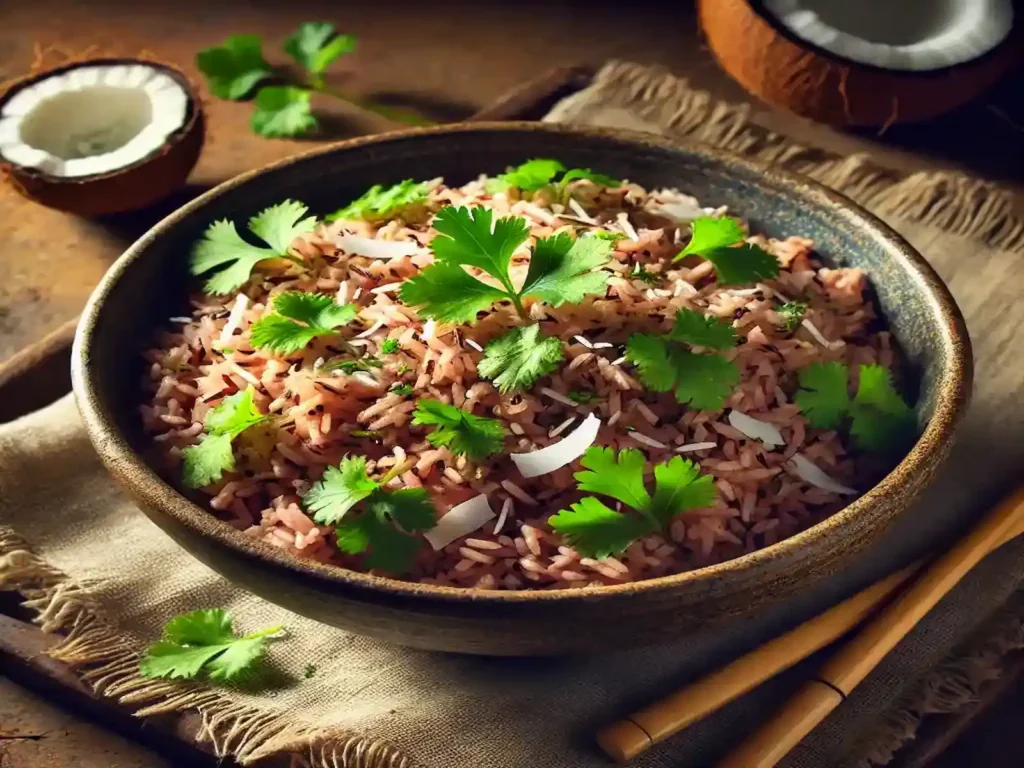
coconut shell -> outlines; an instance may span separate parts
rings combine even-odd
[[[161,71],[173,79],[189,97],[185,122],[153,153],[129,165],[103,173],[71,178],[62,178],[0,160],[0,166],[14,187],[24,196],[45,206],[86,216],[109,214],[139,209],[158,202],[183,185],[198,160],[205,136],[205,123],[201,105],[196,89],[182,72],[166,64],[127,58],[103,58],[76,61],[29,76],[14,83],[0,96],[1,105],[20,90],[40,81],[82,66],[93,65],[103,66],[141,64]]]
[[[888,70],[842,59],[798,38],[773,20],[759,13],[748,0],[699,0],[699,19],[709,46],[722,67],[748,91],[767,103],[811,119],[839,126],[887,126],[897,122],[921,121],[937,116],[971,100],[1012,69],[1024,63],[1024,35],[1019,24],[995,49],[969,62],[923,73]]]

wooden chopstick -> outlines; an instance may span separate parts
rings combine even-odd
[[[753,689],[768,679],[835,641],[859,624],[922,569],[925,561],[920,561],[887,577],[808,621],[681,690],[602,729],[597,736],[598,745],[611,757],[622,764]],[[992,545],[994,549],[1024,532],[1024,520],[1019,520],[1016,526],[1010,528]],[[999,509],[1024,502],[1024,488]]]

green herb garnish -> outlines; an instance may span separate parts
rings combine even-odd
[[[591,391],[577,390],[568,393],[568,397],[575,402],[579,404],[588,404],[597,398],[597,394]]]
[[[394,354],[399,351],[400,347],[398,339],[392,338],[387,338],[382,341],[379,350],[381,354]]]
[[[197,54],[196,61],[198,68],[206,77],[208,87],[217,98],[228,100],[237,100],[245,97],[257,84],[273,75],[273,68],[263,59],[261,38],[257,35],[233,35],[228,37],[222,45],[206,49]]]
[[[410,178],[389,187],[374,185],[361,196],[344,207],[325,217],[329,221],[344,219],[362,219],[375,221],[392,218],[403,209],[425,202],[430,191],[426,182],[415,182]]]
[[[893,386],[889,371],[879,364],[860,365],[856,395],[851,399],[849,395],[849,371],[844,364],[836,362],[812,364],[801,370],[798,376],[801,389],[795,395],[795,401],[812,427],[823,429],[836,429],[848,420],[850,434],[855,444],[863,450],[891,454],[900,452],[913,443],[916,434],[917,424],[915,412],[903,399]]]
[[[349,554],[360,554],[369,551],[365,558],[367,568],[379,568],[392,573],[403,573],[410,567],[423,542],[412,533],[430,530],[436,524],[434,507],[426,490],[422,488],[409,488],[390,490],[384,487],[398,469],[394,469],[376,482],[367,475],[365,457],[347,457],[342,459],[338,467],[329,467],[321,480],[303,496],[303,503],[319,524],[334,525],[338,548]]]
[[[368,372],[374,369],[381,368],[383,364],[378,358],[370,355],[365,355],[362,357],[354,359],[339,358],[328,361],[322,366],[320,370],[327,372],[338,370],[342,371],[345,375],[351,375],[358,371]]]
[[[448,404],[436,400],[420,399],[417,404],[412,423],[418,426],[432,426],[436,427],[427,435],[428,441],[436,447],[446,446],[454,455],[464,455],[474,460],[478,461],[502,450],[506,430],[499,420],[475,415]]]
[[[303,675],[305,679],[309,679],[313,677],[317,671],[318,667],[313,664],[307,664],[304,670]]]
[[[250,342],[255,347],[269,349],[277,354],[287,355],[303,349],[315,338],[336,333],[337,329],[353,321],[358,313],[358,308],[352,304],[338,305],[330,295],[299,291],[288,291],[277,296],[273,303],[273,311],[253,324],[250,330]]]
[[[631,279],[638,279],[649,285],[656,285],[661,281],[662,277],[660,274],[648,272],[644,266],[639,263],[635,263],[632,270],[628,273]]]
[[[744,243],[745,233],[737,221],[728,217],[714,217],[705,216],[693,219],[691,240],[675,258],[680,259],[689,255],[700,255],[714,265],[718,283],[723,285],[747,283],[774,278],[779,275],[779,264],[777,258],[759,246]]]
[[[190,261],[190,270],[193,275],[199,275],[219,267],[223,267],[209,278],[204,287],[207,292],[214,294],[228,294],[245,284],[258,263],[268,259],[285,258],[304,266],[302,261],[289,255],[290,244],[298,237],[313,231],[317,222],[315,217],[304,217],[308,209],[300,202],[289,200],[268,208],[249,220],[248,230],[263,242],[264,246],[253,245],[242,239],[233,223],[227,220],[218,220],[208,227],[202,239],[194,246]]]
[[[250,125],[254,133],[267,138],[291,137],[311,133],[317,129],[318,123],[311,110],[311,92],[303,88],[292,86],[269,86],[260,89],[254,101],[255,108],[251,116]]]
[[[183,452],[183,483],[190,488],[201,488],[221,479],[223,472],[235,470],[235,461],[232,445],[233,439],[252,426],[265,422],[268,418],[256,408],[253,398],[254,391],[251,386],[244,391],[225,397],[222,402],[208,412],[204,422],[205,435],[199,444],[185,448]]]
[[[485,347],[484,354],[478,365],[478,372],[486,378],[492,379],[502,393],[530,388],[537,379],[552,372],[564,356],[561,343],[558,339],[544,336],[537,324],[521,328],[515,328],[489,342]]]
[[[353,35],[337,34],[333,24],[326,22],[308,22],[300,25],[298,29],[286,38],[282,48],[304,69],[311,74],[318,75],[341,56],[355,50],[356,39]]]
[[[389,390],[389,392],[403,396],[407,396],[413,394],[413,389],[412,385],[401,383],[395,383]]]
[[[715,501],[715,488],[712,476],[701,474],[695,463],[678,456],[654,466],[655,491],[652,497],[644,482],[645,460],[643,453],[635,449],[622,450],[617,455],[614,449],[593,447],[586,451],[580,462],[586,470],[575,474],[579,490],[609,496],[631,509],[632,513],[617,512],[595,497],[586,497],[550,518],[548,522],[551,528],[566,537],[580,554],[587,557],[601,558],[622,552],[633,542],[646,535],[664,530],[678,514],[688,510],[708,507]]]
[[[548,158],[536,158],[525,162],[490,180],[487,186],[487,191],[493,193],[512,187],[531,192],[552,186],[560,196],[569,182],[576,180],[587,179],[601,186],[612,187],[620,187],[620,181],[606,175],[595,172],[587,168],[575,168],[567,170],[564,164],[557,160]],[[561,177],[557,182],[556,179],[561,173]]]
[[[782,323],[782,327],[787,331],[791,332],[795,330],[799,327],[808,308],[808,304],[794,301],[785,303],[775,308],[776,313],[781,317]]]
[[[674,391],[677,400],[699,410],[720,410],[739,379],[739,372],[736,364],[719,354],[694,352],[683,348],[680,343],[715,349],[727,349],[736,342],[735,332],[728,324],[718,319],[704,316],[692,310],[682,309],[677,314],[675,327],[669,335],[635,334],[630,337],[626,351],[626,358],[635,365],[640,379],[648,389],[659,392]]]
[[[148,678],[194,679],[202,674],[210,680],[228,682],[237,680],[257,666],[266,652],[266,638],[284,631],[284,626],[277,626],[239,637],[235,634],[231,615],[223,609],[196,610],[176,617],[165,625],[161,640],[149,646],[141,657],[139,666],[141,675]]]

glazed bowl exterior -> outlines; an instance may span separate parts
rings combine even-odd
[[[529,123],[448,125],[352,140],[289,159],[226,182],[181,208],[145,234],[113,265],[91,297],[76,335],[72,366],[73,387],[88,432],[105,466],[152,520],[193,555],[240,586],[299,613],[354,632],[420,648],[493,655],[526,655],[600,651],[676,639],[710,624],[753,614],[842,568],[882,533],[926,486],[949,451],[954,428],[967,406],[971,377],[971,356],[965,324],[946,287],[919,254],[889,228],[847,199],[811,181],[694,145],[680,145],[647,135]],[[917,382],[922,435],[907,457],[873,488],[824,522],[768,548],[716,565],[673,576],[591,590],[501,592],[407,583],[296,559],[223,523],[158,474],[143,458],[147,446],[138,415],[141,352],[168,318],[182,313],[190,283],[186,261],[191,245],[214,219],[240,220],[287,198],[302,200],[320,215],[333,211],[372,185],[440,176],[458,184],[534,157],[556,157],[570,166],[588,167],[650,187],[673,186],[697,196],[704,205],[726,205],[755,231],[774,236],[800,235],[813,238],[824,261],[834,266],[860,266],[868,273],[881,308]]]

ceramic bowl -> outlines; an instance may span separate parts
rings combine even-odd
[[[680,145],[646,135],[530,123],[452,125],[351,140],[280,162],[221,184],[169,216],[138,240],[111,268],[90,298],[76,335],[72,368],[75,394],[89,434],[105,466],[156,523],[190,553],[240,586],[306,616],[361,634],[421,648],[496,655],[552,654],[605,650],[674,639],[713,623],[751,614],[797,593],[857,557],[929,482],[950,448],[953,431],[968,402],[972,360],[964,322],[949,292],[924,259],[888,227],[849,200],[808,180],[695,145]],[[810,236],[827,264],[865,268],[889,325],[917,381],[921,437],[906,457],[872,489],[827,520],[776,545],[720,564],[677,575],[591,590],[497,592],[407,583],[290,558],[282,551],[249,538],[196,505],[146,463],[138,413],[141,352],[170,315],[182,314],[188,287],[187,255],[191,245],[216,218],[242,219],[287,197],[302,200],[320,215],[333,210],[374,184],[440,176],[460,185],[482,172],[495,173],[531,157],[555,157],[572,166],[590,167],[652,187],[675,186],[697,196],[706,205],[726,205],[759,233]]]

